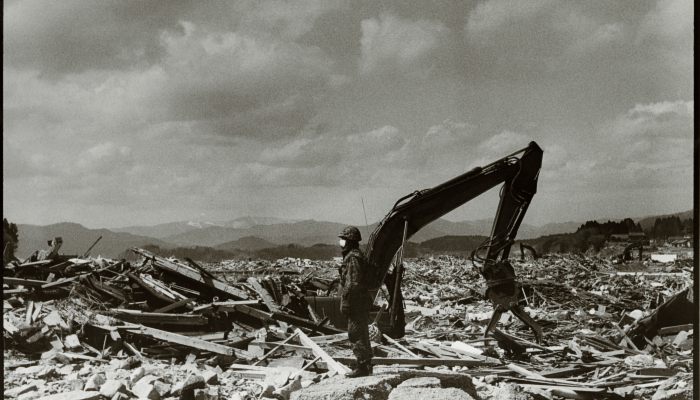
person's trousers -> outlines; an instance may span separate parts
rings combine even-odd
[[[369,339],[368,325],[369,315],[366,313],[352,313],[348,318],[348,336],[353,353],[357,360],[357,365],[369,365],[372,358],[372,350]]]

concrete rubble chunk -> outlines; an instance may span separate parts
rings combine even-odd
[[[105,382],[100,388],[100,394],[108,398],[111,398],[118,392],[126,393],[126,387],[125,383],[119,380],[111,379]]]
[[[457,400],[475,400],[472,396],[460,389],[454,388],[435,388],[413,387],[403,387],[392,390],[388,397],[388,400],[442,400],[446,399]]]
[[[29,391],[31,392],[27,392],[20,395],[15,399],[19,400],[32,400],[37,399],[41,397],[41,393],[38,391]]]
[[[218,375],[217,371],[213,370],[206,370],[201,373],[202,376],[204,380],[207,384],[214,384],[218,382]]]
[[[129,382],[133,384],[140,380],[145,374],[145,368],[143,367],[139,367],[134,369],[131,373],[129,377]]]
[[[436,388],[441,386],[441,383],[439,379],[434,377],[420,377],[416,378],[411,378],[404,381],[397,386],[397,388],[408,388],[413,387]]]
[[[11,398],[20,396],[22,394],[32,391],[36,391],[37,387],[36,384],[31,383],[33,384],[28,384],[10,389],[8,389],[4,391],[4,397],[7,398]]]
[[[392,388],[391,383],[397,383],[401,380],[398,374],[390,374],[386,375],[376,375],[359,378],[347,378],[340,376],[335,376],[303,389],[291,393],[290,400],[311,400],[332,399],[336,400],[353,399],[363,399],[361,398],[373,399],[387,398]]]
[[[141,360],[136,357],[132,356],[123,360],[118,364],[118,368],[122,369],[126,369],[129,370],[137,367],[141,365]]]
[[[158,392],[161,397],[164,397],[170,393],[171,389],[171,385],[157,380],[152,382],[155,388]]]
[[[175,384],[172,388],[172,395],[178,396],[182,399],[194,399],[194,389],[201,389],[207,387],[203,377],[197,374],[191,374],[185,379]]]
[[[88,391],[98,391],[103,384],[107,381],[107,379],[104,373],[98,373],[91,376],[86,382],[83,390]]]
[[[135,384],[142,383],[143,383],[147,384],[152,383],[157,380],[158,380],[158,377],[154,375],[149,374],[142,377],[135,382]]]
[[[51,311],[48,315],[44,317],[43,322],[45,325],[50,326],[57,326],[63,328],[67,328],[67,325],[63,319],[58,312],[54,310],[55,311]]]
[[[140,381],[134,385],[131,389],[131,391],[136,397],[140,399],[159,400],[161,397],[159,392],[158,392],[153,384]]]
[[[201,389],[194,389],[194,400],[219,400],[219,396],[218,389],[213,387]]]
[[[89,391],[70,391],[68,392],[58,393],[46,396],[40,398],[40,400],[97,400],[101,398],[101,394],[99,392]]]
[[[279,399],[280,398],[287,400],[290,398],[291,393],[301,389],[302,385],[301,380],[302,382],[301,376],[297,376],[297,377],[284,387],[276,389],[273,393],[274,396]]]

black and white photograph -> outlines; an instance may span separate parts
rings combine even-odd
[[[694,2],[690,0],[208,0],[5,0],[3,10],[3,398],[17,400],[354,400],[515,400],[608,399],[679,400],[696,398],[694,386],[698,315],[697,137],[694,128]]]

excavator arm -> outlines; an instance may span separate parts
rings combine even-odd
[[[496,310],[509,309],[523,319],[517,309],[511,307],[515,293],[502,285],[511,285],[514,281],[514,273],[507,263],[510,249],[529,204],[536,191],[537,181],[542,160],[543,151],[535,142],[531,142],[527,147],[483,167],[479,167],[432,188],[414,192],[398,200],[391,210],[379,224],[368,240],[367,253],[368,260],[383,278],[373,282],[373,289],[378,290],[385,283],[390,293],[391,326],[400,332],[394,336],[402,336],[404,322],[400,288],[401,272],[399,263],[392,274],[387,274],[397,252],[409,238],[426,225],[498,185],[503,184],[500,201],[489,240],[473,256],[474,261],[478,258],[482,265],[480,271],[485,278],[489,287],[487,295],[497,306]],[[530,326],[535,321],[525,321]]]

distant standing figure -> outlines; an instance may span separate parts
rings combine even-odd
[[[357,367],[345,376],[354,377],[367,376],[372,374],[372,349],[370,345],[368,328],[369,318],[369,309],[371,305],[371,300],[367,285],[368,273],[368,262],[359,247],[361,236],[359,229],[353,226],[347,226],[339,235],[339,244],[342,250],[343,261],[340,267],[341,313],[348,318],[348,336],[352,346],[352,350],[357,360]]]

